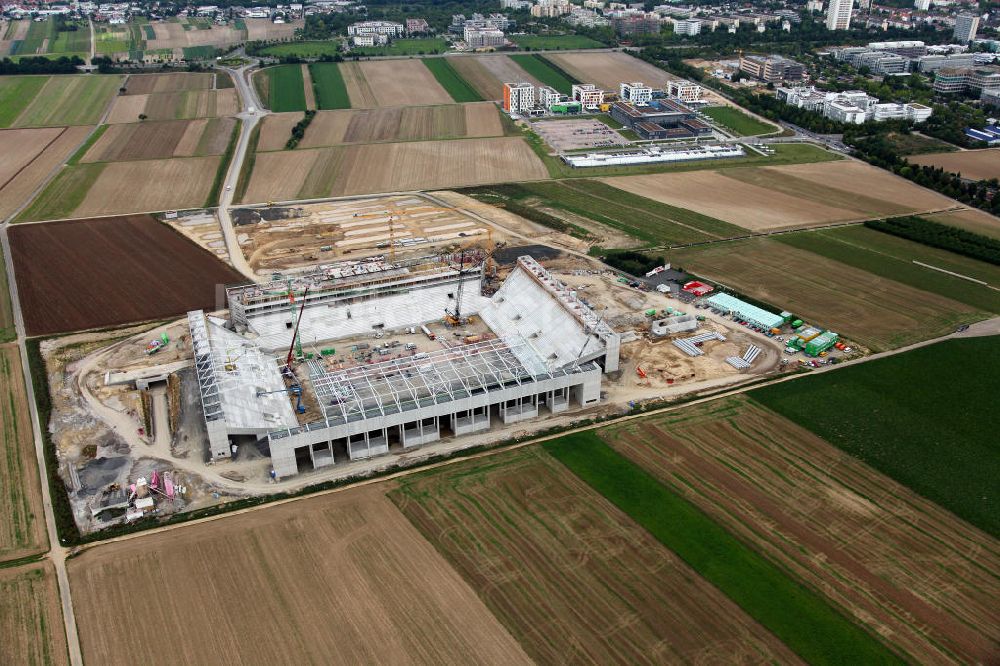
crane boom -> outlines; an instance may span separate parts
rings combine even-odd
[[[306,302],[306,298],[309,292],[309,287],[306,287],[303,293],[300,307],[288,352],[286,360],[286,366],[290,371],[292,366],[293,354],[299,333],[299,328],[303,314]]]

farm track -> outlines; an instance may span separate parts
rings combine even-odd
[[[1000,622],[992,610],[992,602],[1000,593],[1000,549],[996,541],[804,429],[741,396],[625,426],[612,426],[597,432],[606,441],[711,516],[724,527],[856,619],[915,662],[930,664],[987,662],[1000,644]]]

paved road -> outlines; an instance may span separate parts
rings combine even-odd
[[[89,57],[87,63],[88,65],[93,64],[93,61],[96,56],[96,38],[94,24],[92,19],[88,18],[89,27],[90,35],[90,50]]]

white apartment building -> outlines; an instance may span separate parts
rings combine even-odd
[[[538,3],[531,7],[530,12],[531,16],[551,18],[562,16],[570,13],[573,6],[568,0],[539,0]]]
[[[389,40],[389,36],[382,34],[368,33],[370,34],[360,34],[352,36],[352,44],[357,47],[368,47],[379,46],[387,44]]]
[[[463,38],[469,48],[480,48],[496,46],[503,46],[507,41],[505,35],[501,30],[495,29],[484,29],[467,26],[464,29]]]
[[[360,35],[381,35],[389,37],[403,36],[405,32],[405,28],[402,24],[388,21],[368,21],[351,24],[348,28],[348,35],[352,37]]]
[[[960,14],[956,19],[954,33],[954,40],[963,44],[968,44],[974,39],[978,30],[979,22],[979,16],[967,14]]]
[[[930,0],[915,0],[914,5],[915,9],[919,11],[928,11],[930,7]]]
[[[503,109],[509,113],[515,114],[524,112],[534,108],[535,104],[535,88],[531,83],[523,82],[516,83],[504,83],[503,94]]]
[[[827,11],[826,26],[828,30],[846,30],[850,28],[852,14],[853,0],[831,0]]]
[[[932,114],[932,109],[924,105],[912,103],[905,104],[895,103],[881,103],[873,105],[871,120],[879,121],[903,119],[912,121],[916,123],[925,122]]]
[[[637,105],[646,105],[652,100],[652,88],[640,82],[633,82],[629,83],[623,82],[620,85],[620,98],[624,101]]]
[[[680,99],[683,102],[693,102],[700,101],[702,97],[703,89],[700,85],[684,80],[673,80],[668,83],[667,92],[669,96]]]
[[[548,86],[540,86],[537,92],[538,102],[543,108],[548,109],[553,105],[564,101],[564,96],[554,89]]]
[[[855,124],[860,124],[868,120],[879,121],[898,119],[910,120],[917,123],[925,121],[933,113],[931,108],[921,104],[879,103],[879,99],[861,91],[849,91],[841,93],[819,91],[813,85],[790,88],[779,87],[776,91],[777,99],[793,106],[821,113],[826,117],[839,122]]]
[[[593,84],[574,84],[571,89],[571,97],[573,101],[580,102],[585,109],[591,109],[599,107],[604,101],[604,91],[598,88]]]
[[[686,19],[673,19],[673,25],[675,34],[682,35],[697,35],[701,33],[702,25],[702,21],[699,19],[690,18]]]

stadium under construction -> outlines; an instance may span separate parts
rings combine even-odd
[[[602,373],[618,370],[620,337],[569,289],[529,256],[520,257],[497,291],[489,296],[482,295],[483,261],[463,255],[437,255],[393,263],[382,258],[332,265],[269,283],[227,289],[228,320],[193,311],[187,315],[212,460],[228,458],[239,445],[267,443],[274,475],[279,478],[340,463],[402,452],[448,437],[459,437],[543,415],[599,403]],[[396,332],[423,338],[423,347],[393,339]],[[478,333],[461,336],[457,331],[474,323]],[[435,335],[429,326],[443,326],[454,335]],[[371,343],[349,343],[370,337]]]

